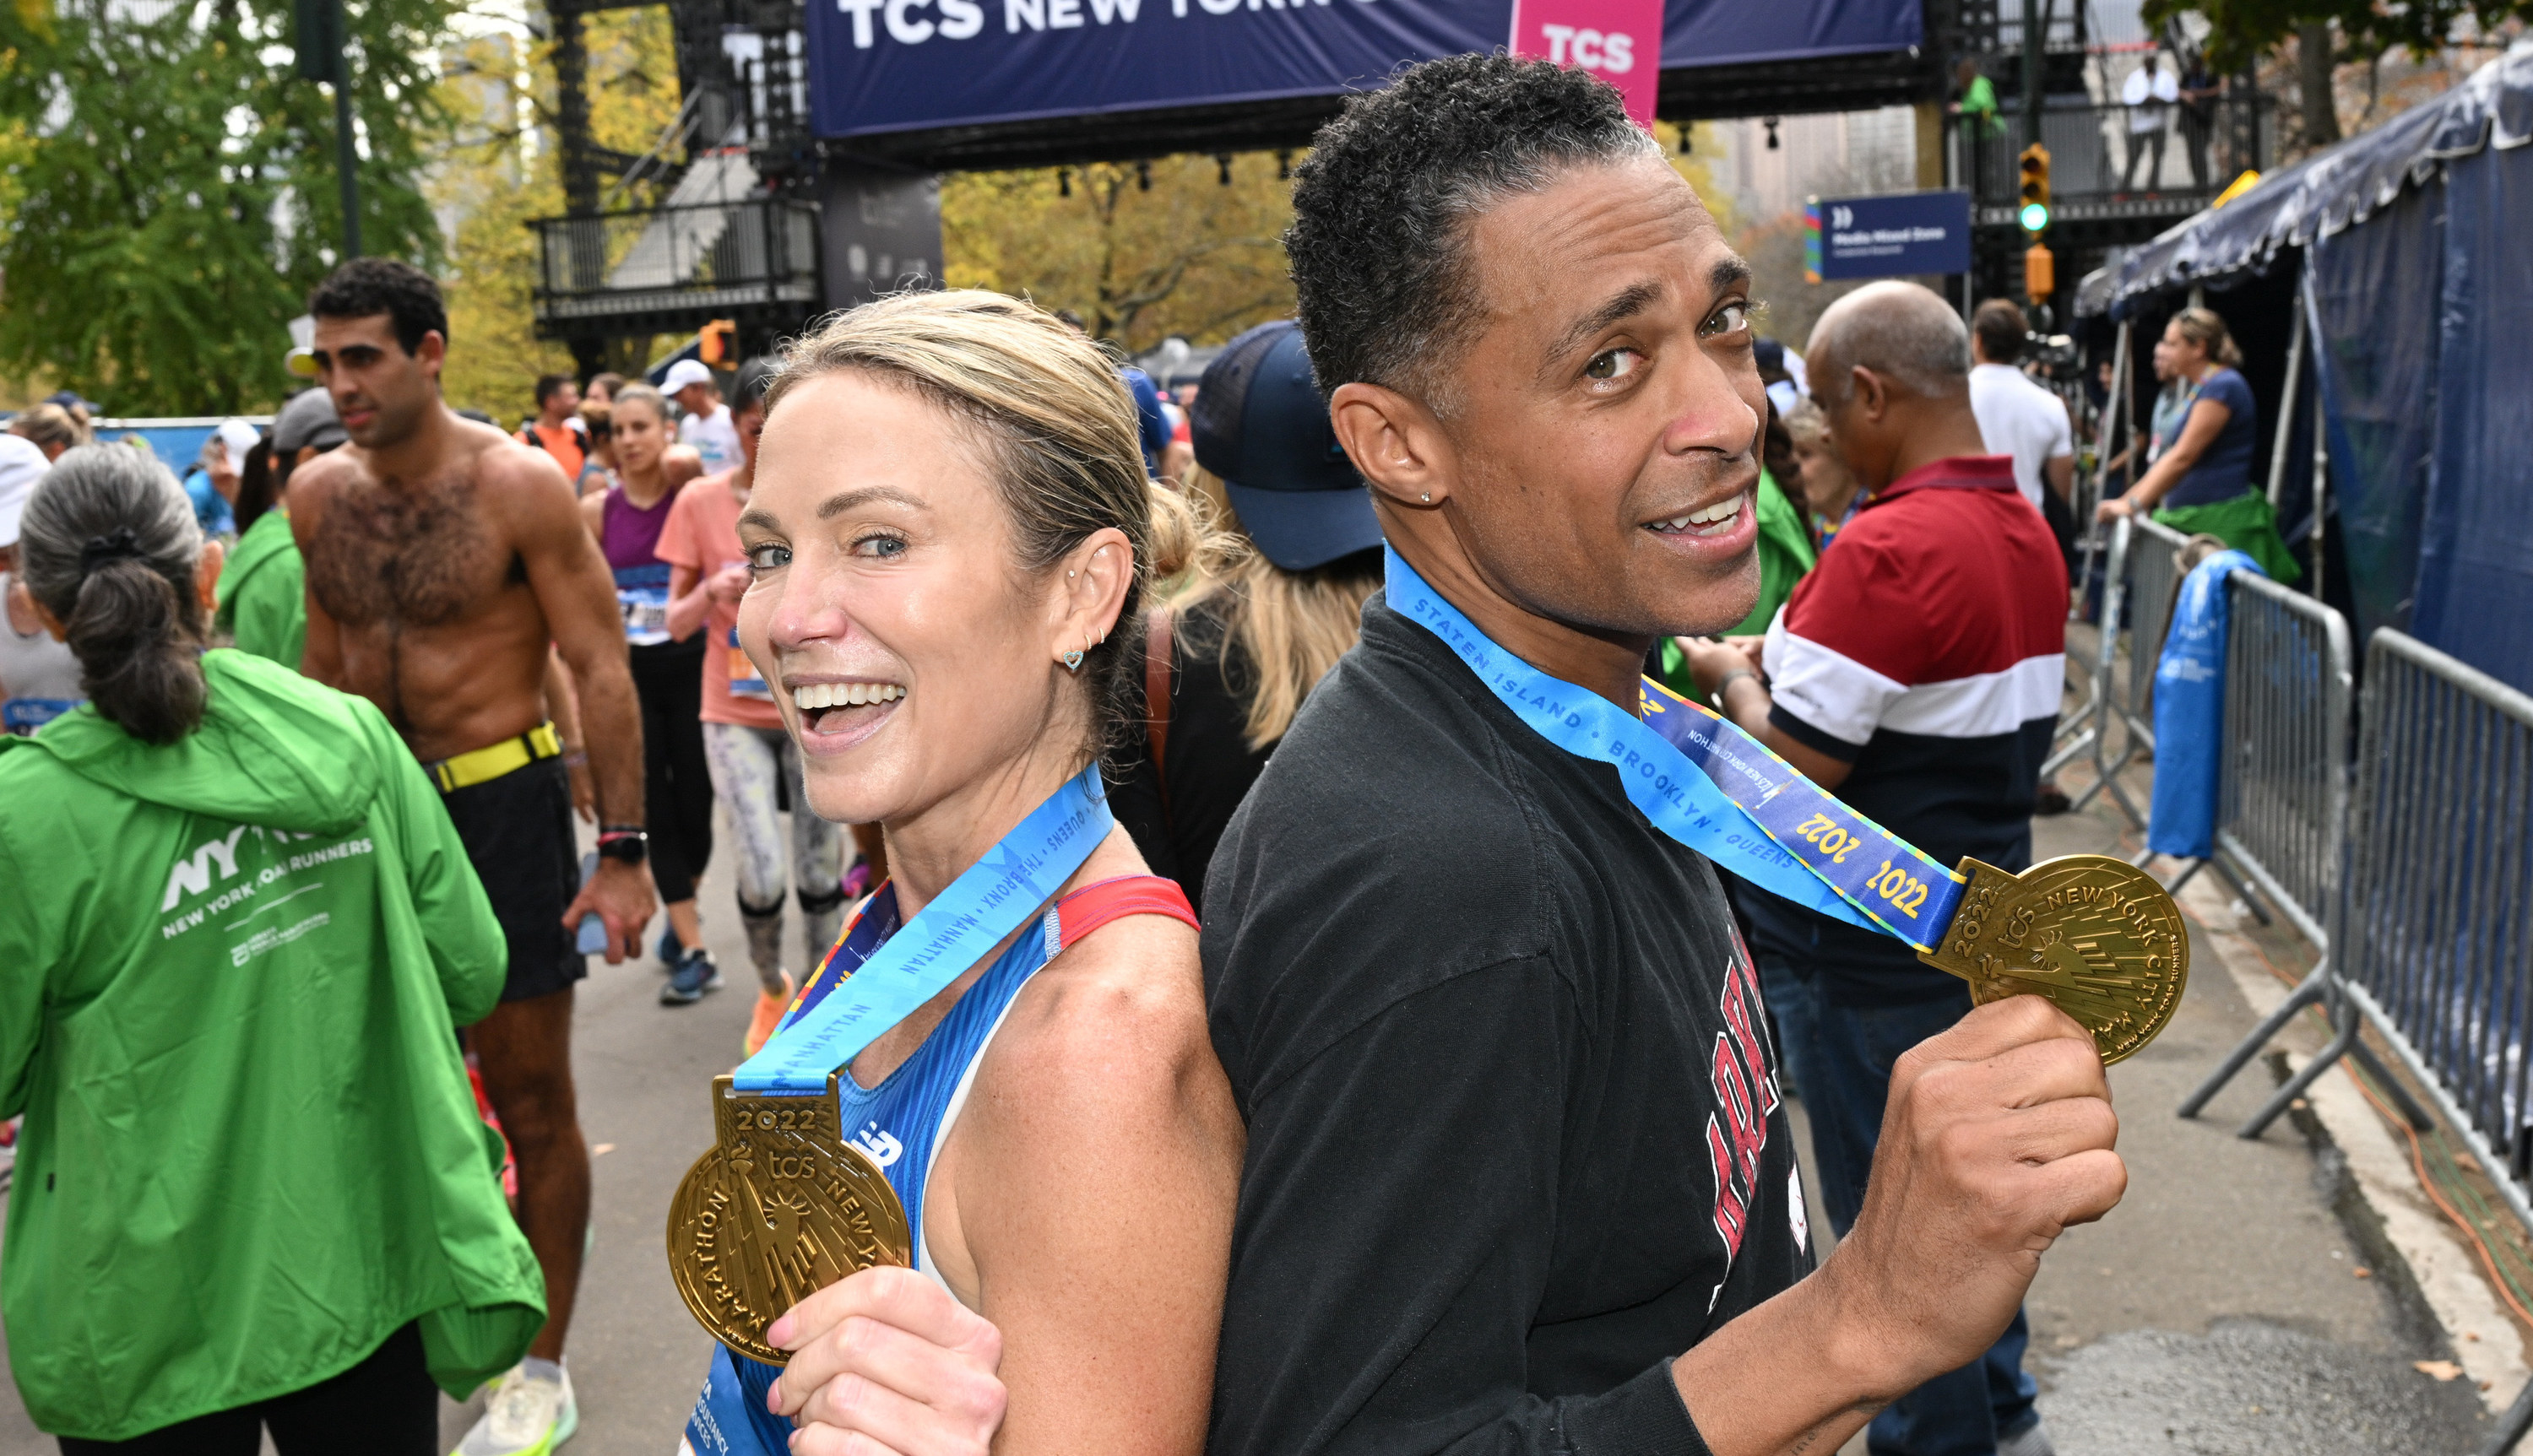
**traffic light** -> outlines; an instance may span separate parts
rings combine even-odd
[[[698,352],[701,362],[715,370],[730,370],[737,364],[735,320],[717,320],[706,323],[698,333]]]
[[[2049,219],[2051,157],[2045,146],[2035,143],[2024,148],[2020,158],[2020,201],[2019,221],[2026,231],[2036,234],[2046,229]]]
[[[2026,296],[2033,302],[2044,302],[2054,294],[2054,256],[2046,246],[2036,241],[2024,255],[2024,284]]]

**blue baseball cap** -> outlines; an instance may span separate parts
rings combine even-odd
[[[1326,403],[1316,387],[1301,331],[1292,320],[1258,325],[1233,339],[1206,369],[1190,416],[1192,440],[1198,463],[1220,479],[1247,534],[1273,565],[1289,570],[1307,570],[1378,545],[1384,540],[1367,489],[1333,435]]]

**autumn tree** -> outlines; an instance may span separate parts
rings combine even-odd
[[[951,286],[987,288],[1029,297],[1047,308],[1081,313],[1092,333],[1140,354],[1174,334],[1200,344],[1219,342],[1255,323],[1291,316],[1296,305],[1280,236],[1291,220],[1290,157],[1263,153],[1182,154],[1137,163],[954,175],[944,178],[941,197],[946,280]],[[1732,210],[1703,164],[1714,149],[1712,137],[1698,130],[1706,145],[1679,155],[1679,129],[1662,122],[1656,138],[1729,232]]]
[[[2187,13],[2202,16],[2209,28],[2204,50],[2211,67],[2222,73],[2250,67],[2293,38],[2305,145],[2313,147],[2340,140],[2332,91],[2333,69],[2341,62],[2375,63],[2396,48],[2425,59],[2456,43],[2466,24],[2475,37],[2495,36],[2510,24],[2533,22],[2533,0],[2412,0],[2388,5],[2373,0],[2148,0],[2143,13],[2149,27],[2160,29]]]
[[[450,404],[478,408],[508,424],[533,411],[533,379],[542,373],[573,373],[573,358],[560,342],[535,337],[532,297],[541,259],[529,221],[565,211],[555,124],[559,113],[552,43],[531,33],[479,36],[445,53],[439,102],[451,123],[443,152],[426,190],[451,225],[443,289],[450,317],[451,344],[442,388]],[[631,154],[647,152],[680,104],[670,19],[664,5],[595,13],[583,20],[592,131],[599,146]],[[654,341],[643,337],[618,340],[619,368],[629,373],[648,362]],[[660,201],[651,188],[618,204],[640,206]]]
[[[16,118],[0,193],[0,373],[50,378],[123,414],[198,414],[272,407],[289,389],[286,322],[334,261],[342,230],[334,169],[334,114],[330,91],[294,74],[292,0],[62,0],[58,7],[30,0],[0,7],[0,117]],[[348,51],[360,153],[361,227],[366,251],[436,265],[441,240],[420,182],[440,120],[432,55],[450,15],[449,0],[372,0],[350,9]]]
[[[941,196],[946,280],[951,286],[986,288],[1031,297],[1046,308],[1080,312],[1093,334],[1140,352],[1174,334],[1207,343],[1293,311],[1293,295],[1278,237],[1290,219],[1290,183],[1273,154],[1246,153],[1223,158],[1190,155],[1073,168],[955,174],[944,179]]]

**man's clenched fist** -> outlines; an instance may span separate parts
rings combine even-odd
[[[1977,1008],[1952,1028],[1914,1047],[1897,1062],[1865,1200],[1853,1229],[1820,1272],[1846,1316],[1836,1322],[1843,1335],[1866,1334],[1878,1348],[1848,1353],[1887,1381],[1886,1399],[1979,1357],[2012,1320],[2046,1250],[2066,1227],[2098,1219],[2122,1198],[2128,1175],[2116,1151],[2117,1121],[2098,1052],[2083,1026],[2037,996],[2019,996]]]

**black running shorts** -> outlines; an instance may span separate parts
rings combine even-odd
[[[586,958],[576,950],[577,937],[560,919],[578,891],[579,870],[567,770],[559,756],[536,761],[501,777],[444,793],[443,802],[504,932],[509,958],[501,1002],[528,1000],[564,990],[587,975]]]

